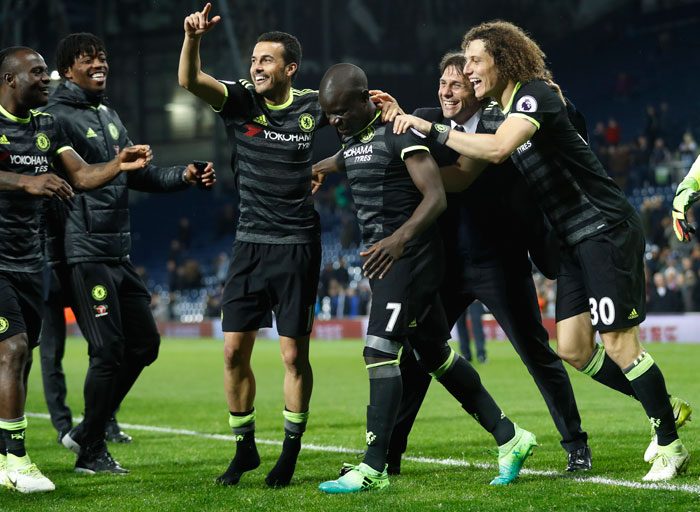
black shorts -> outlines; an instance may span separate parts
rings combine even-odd
[[[321,261],[321,242],[308,244],[262,244],[236,241],[233,245],[232,255],[225,283],[222,307],[222,326],[224,332],[245,332],[272,326],[271,310],[275,312],[278,334],[289,337],[297,337],[309,335],[312,329]]]
[[[35,273],[0,271],[0,341],[22,333],[27,333],[30,348],[37,346],[41,325],[43,301],[43,279],[42,272]]]
[[[443,277],[444,267],[442,244],[438,235],[433,240],[406,248],[401,258],[395,262],[383,279],[374,278],[369,282],[372,289],[372,301],[367,334],[397,341],[402,341],[407,337],[429,341],[442,341],[450,338],[450,331],[438,292]]]
[[[645,281],[643,260],[644,256],[645,240],[639,217],[635,214],[619,225],[605,232],[584,240],[572,247],[564,249],[557,281],[556,322],[590,311],[593,328],[601,332],[623,329],[638,325],[645,319],[646,309]]]

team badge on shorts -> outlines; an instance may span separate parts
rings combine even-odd
[[[95,309],[95,317],[100,317],[109,315],[108,314],[108,309],[107,305],[100,304],[102,305],[97,305],[92,307]]]
[[[369,142],[374,138],[375,132],[374,128],[370,125],[361,136],[360,138],[360,142],[364,143],[368,143]]]
[[[50,140],[47,135],[43,133],[39,133],[36,137],[36,144],[37,148],[44,152],[48,150],[50,146]]]
[[[117,140],[119,136],[119,131],[115,124],[113,123],[109,123],[108,125],[108,129],[111,136],[114,140]]]
[[[107,289],[102,285],[97,285],[93,287],[92,292],[92,297],[96,300],[101,301],[107,298]]]
[[[9,327],[10,324],[8,320],[4,317],[0,317],[0,333],[3,333],[7,331]]]
[[[303,113],[299,118],[298,122],[301,129],[305,132],[310,132],[314,129],[315,125],[315,120],[313,116],[307,113]]]
[[[529,95],[526,95],[519,99],[516,105],[516,110],[523,112],[533,112],[537,111],[538,104],[535,98]]]

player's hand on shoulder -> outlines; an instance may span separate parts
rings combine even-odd
[[[394,120],[393,132],[396,134],[402,134],[407,132],[409,128],[414,128],[425,135],[430,133],[431,124],[430,122],[412,115],[404,114],[396,117]]]
[[[44,173],[36,176],[22,176],[23,187],[26,192],[30,194],[50,197],[54,197],[61,200],[70,198],[74,196],[71,186],[63,179],[52,173]]]
[[[193,163],[187,165],[185,177],[186,181],[193,184],[195,183],[202,188],[211,188],[216,181],[215,169],[213,167],[213,162],[202,162],[202,164],[207,164],[204,167],[198,166]]]
[[[402,256],[404,249],[404,243],[394,234],[372,245],[369,249],[360,253],[361,257],[367,258],[362,267],[364,276],[371,279],[376,277],[382,279],[398,259]]]
[[[133,145],[123,148],[118,156],[120,164],[120,169],[123,171],[130,171],[139,169],[147,165],[152,159],[153,155],[149,145]]]
[[[211,3],[207,3],[201,11],[194,12],[186,17],[184,21],[184,26],[185,34],[190,37],[199,37],[201,36],[213,28],[220,20],[220,16],[215,16],[209,21],[209,15],[211,8]]]
[[[405,113],[401,108],[395,98],[389,94],[380,90],[370,90],[369,92],[371,101],[376,104],[381,111],[381,118],[382,122],[392,122],[397,116]]]

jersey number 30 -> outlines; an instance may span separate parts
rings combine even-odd
[[[599,302],[594,298],[590,297],[589,300],[590,310],[592,325],[594,326],[598,325],[600,319],[604,325],[611,325],[615,319],[615,307],[611,298],[607,297],[601,298]]]

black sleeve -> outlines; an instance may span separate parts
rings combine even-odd
[[[577,110],[576,106],[573,103],[567,96],[566,99],[567,114],[569,119],[571,123],[584,140],[588,141],[588,134],[586,125],[585,118],[581,112]]]
[[[223,118],[240,117],[247,117],[252,110],[253,106],[254,85],[245,79],[232,82],[228,81],[219,81],[225,88],[226,97],[223,106],[218,110],[212,107],[214,111],[218,112]]]
[[[424,151],[430,153],[430,150],[426,142],[427,139],[421,134],[412,129],[402,134],[393,134],[393,122],[386,125],[386,139],[387,149],[395,156],[403,160],[415,153]]]
[[[149,164],[141,169],[127,172],[127,184],[128,188],[144,192],[155,193],[160,193],[175,192],[187,189],[191,184],[184,179],[185,166],[161,167]]]
[[[513,97],[508,117],[519,117],[527,119],[533,123],[539,130],[546,121],[562,111],[565,107],[557,93],[547,84],[539,79],[522,85]]]
[[[182,166],[162,167],[149,164],[141,169],[131,171],[127,171],[127,186],[131,189],[151,193],[163,193],[180,191],[188,188],[191,184],[184,180],[184,172],[187,166]],[[128,137],[126,146],[132,146],[133,142]]]

